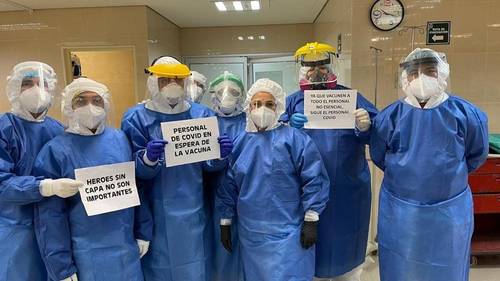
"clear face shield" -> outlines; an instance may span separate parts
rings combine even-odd
[[[214,88],[214,95],[217,101],[218,106],[221,111],[226,114],[229,114],[233,112],[239,107],[240,107],[243,102],[243,93],[241,89],[234,82],[228,81],[224,81]]]
[[[192,102],[199,103],[202,99],[205,92],[205,85],[202,84],[198,82],[192,77],[191,77],[187,80],[186,85],[186,90],[189,98]]]
[[[155,62],[152,66],[148,67],[145,71],[150,75],[147,82],[148,91],[151,97],[151,103],[155,109],[153,110],[161,109],[160,111],[164,111],[179,110],[185,107],[176,105],[185,105],[187,99],[186,88],[186,80],[191,76],[191,72],[187,66],[180,63],[176,60],[170,57],[162,57]]]
[[[221,116],[232,116],[239,115],[243,110],[243,105],[245,101],[245,97],[242,80],[237,76],[233,74],[226,71],[225,73],[218,77],[211,83],[210,88],[210,92],[212,93],[212,97],[213,109]]]
[[[111,97],[107,88],[102,84],[86,78],[79,78],[70,83],[64,90],[62,107],[66,123],[67,121],[69,131],[75,133],[85,135],[96,134],[102,132],[108,123],[108,116],[110,116],[111,106]]]
[[[321,90],[334,89],[337,84],[337,74],[335,71],[334,65],[336,60],[335,54],[326,52],[327,53],[319,53],[303,55],[297,61],[298,70],[299,84],[301,90]]]
[[[200,103],[207,89],[207,87],[206,78],[201,74],[195,71],[192,71],[192,75],[186,80],[186,89],[188,96],[188,97],[191,101],[196,103]]]
[[[15,66],[11,74],[7,79],[7,94],[12,107],[11,109],[13,113],[17,114],[26,119],[35,120],[43,119],[49,108],[52,103],[57,80],[54,70],[49,66],[43,63],[37,62],[24,62]]]
[[[449,66],[444,56],[430,49],[416,49],[400,64],[401,70],[400,79],[400,83],[404,96],[409,96],[414,97],[420,102],[428,101],[430,98],[439,96],[443,94],[447,88],[449,75]]]
[[[153,101],[163,105],[168,105],[174,107],[181,102],[182,102],[187,98],[185,84],[186,78],[178,78],[160,77],[156,75],[151,75],[148,79],[148,90],[150,94]]]

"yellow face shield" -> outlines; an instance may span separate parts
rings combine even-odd
[[[324,43],[312,42],[314,43],[308,43],[300,48],[296,51],[295,56],[296,60],[301,63],[302,66],[312,66],[330,64],[330,59],[332,55],[335,56],[336,49],[332,46]]]
[[[189,69],[186,65],[182,64],[158,64],[148,67],[147,70],[148,72],[159,77],[174,78],[185,78],[191,75],[191,73]]]

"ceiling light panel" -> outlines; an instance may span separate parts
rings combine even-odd
[[[221,11],[227,11],[227,8],[225,4],[223,3],[225,2],[217,1],[219,2],[215,2],[215,4],[218,10]]]
[[[251,10],[260,10],[260,1],[251,1]]]
[[[239,11],[243,11],[243,6],[241,1],[234,1],[232,2],[234,9],[234,10]]]
[[[261,9],[261,5],[260,0],[243,0],[241,1],[212,1],[215,5],[218,11],[224,12],[233,11],[254,11],[259,10]]]

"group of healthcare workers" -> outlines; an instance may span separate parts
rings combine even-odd
[[[0,281],[143,281],[311,281],[315,277],[321,280],[360,281],[367,243],[371,204],[370,174],[364,147],[369,144],[372,161],[385,172],[380,194],[378,237],[381,281],[467,281],[471,238],[473,227],[472,199],[466,178],[485,161],[488,149],[486,115],[474,105],[446,91],[450,68],[443,55],[430,49],[415,49],[401,64],[401,86],[405,95],[380,112],[362,94],[357,94],[354,129],[305,129],[304,96],[311,90],[327,91],[349,89],[337,83],[334,48],[326,44],[309,43],[297,50],[299,90],[287,96],[279,84],[269,79],[259,79],[246,91],[241,77],[226,71],[209,83],[204,76],[169,56],[158,57],[146,70],[149,99],[131,108],[124,114],[120,130],[107,126],[112,105],[111,94],[105,85],[84,77],[77,78],[63,89],[61,105],[65,126],[46,115],[54,100],[56,75],[52,67],[42,62],[30,61],[17,64],[7,78],[7,94],[12,110],[0,116]],[[134,160],[141,206],[88,217],[78,192],[84,183],[75,180],[75,169],[120,163]],[[161,123],[208,117],[216,116],[219,126],[220,159],[169,167],[165,156],[166,136],[162,136]],[[212,109],[200,104],[202,99],[211,101]]]

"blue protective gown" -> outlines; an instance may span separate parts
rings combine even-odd
[[[385,172],[380,194],[378,233],[381,281],[441,281],[445,280],[462,281],[468,280],[470,241],[473,229],[473,213],[471,192],[468,186],[468,174],[478,168],[486,159],[488,150],[487,119],[486,115],[473,105],[461,98],[450,96],[445,102],[432,109],[424,109],[416,108],[402,101],[398,101],[389,106],[378,115],[372,127],[371,154],[374,163]]]
[[[365,154],[365,145],[369,143],[370,133],[366,132],[362,133],[354,129],[303,129],[316,144],[324,161],[330,180],[330,200],[320,218],[316,251],[316,266],[315,277],[332,278],[350,271],[364,262],[368,236],[371,205],[371,176]],[[304,113],[304,91],[299,91],[286,98],[286,111],[281,119],[287,123],[294,113]],[[369,112],[371,120],[375,117],[378,110],[358,92],[357,99],[357,108],[363,108]],[[338,84],[335,90],[349,89]]]
[[[321,214],[328,200],[329,179],[318,150],[312,140],[304,133],[296,129],[283,125],[273,130],[256,133],[242,133],[236,142],[230,166],[224,182],[223,188],[218,190],[217,199],[217,207],[224,218],[234,218],[237,211],[238,233],[245,279],[249,281],[312,281],[314,272],[315,246],[305,250],[300,243],[300,233],[306,210],[312,210]]]
[[[243,281],[244,279],[242,263],[241,262],[239,246],[237,235],[237,221],[233,220],[231,232],[233,238],[232,243],[233,249],[232,253],[228,253],[221,244],[220,235],[220,224],[221,214],[215,206],[215,193],[218,188],[222,188],[222,185],[227,169],[221,171],[206,174],[207,184],[211,197],[210,201],[213,207],[213,239],[214,255],[212,281]],[[246,114],[242,113],[238,115],[230,117],[218,117],[219,130],[221,135],[226,134],[234,141],[238,135],[245,131],[246,119]]]
[[[130,208],[94,216],[88,216],[84,208],[80,196],[76,195],[65,199],[55,196],[50,197],[37,204],[35,211],[35,223],[38,242],[51,280],[58,281],[68,277],[76,271],[80,281],[121,281],[125,280],[136,281],[144,280],[140,262],[138,245],[135,239],[140,238],[149,241],[148,237],[134,237],[134,208]],[[66,133],[55,138],[45,145],[37,157],[34,169],[35,173],[51,178],[75,178],[74,169],[119,163],[131,161],[132,157],[130,145],[124,133],[116,129],[106,128],[101,134],[92,136],[84,136],[70,133]],[[145,228],[151,227],[152,221],[143,221]]]
[[[214,116],[213,112],[206,107],[192,102],[189,111],[177,114],[165,114],[147,109],[143,104],[137,105],[126,112],[122,121],[122,128],[131,142],[136,164],[136,172],[138,177],[144,180],[149,180],[151,187],[145,190],[145,199],[151,207],[154,221],[154,230],[149,252],[142,260],[144,273],[146,281],[192,281],[209,280],[210,272],[208,260],[212,257],[209,246],[211,242],[207,236],[209,224],[204,196],[202,174],[203,170],[209,171],[224,169],[226,161],[210,161],[188,164],[166,168],[163,156],[155,167],[151,167],[143,162],[143,155],[148,141],[155,139],[163,139],[160,124],[164,122],[176,121]]]
[[[0,115],[0,254],[0,281],[24,281],[28,280],[39,281],[46,281],[47,277],[46,271],[37,246],[33,224],[33,203],[42,200],[42,196],[39,191],[39,185],[42,178],[32,176],[32,169],[36,155],[45,143],[63,132],[63,127],[59,122],[47,116],[43,122],[29,122],[10,113]]]

